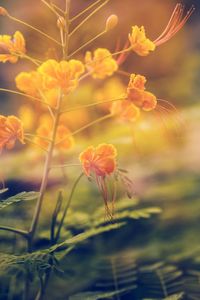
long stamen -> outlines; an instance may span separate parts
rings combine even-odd
[[[170,29],[178,13],[178,11],[180,7],[180,5],[182,4],[178,3],[175,8],[167,25],[163,32],[161,34],[154,42],[155,43],[166,35]]]
[[[185,16],[186,17],[183,17],[184,7],[181,3],[177,4],[167,25],[165,29],[161,35],[154,41],[155,45],[158,46],[164,43],[170,39],[183,27],[194,11],[195,9],[195,7],[193,6],[189,9]]]

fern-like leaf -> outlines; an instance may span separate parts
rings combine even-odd
[[[39,194],[39,193],[32,191],[30,192],[22,192],[6,199],[5,200],[1,200],[0,203],[0,210],[7,207],[8,206],[12,204],[17,203],[23,201],[27,201],[36,200]]]

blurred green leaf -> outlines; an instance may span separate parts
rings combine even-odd
[[[39,194],[40,193],[32,191],[30,192],[22,192],[6,199],[5,200],[1,200],[0,203],[0,210],[12,204],[17,203],[23,201],[27,201],[36,200]]]

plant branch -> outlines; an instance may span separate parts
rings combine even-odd
[[[74,107],[73,108],[61,111],[61,114],[67,113],[73,111],[80,110],[82,109],[95,107],[95,106],[107,103],[109,103],[117,101],[121,101],[125,99],[126,99],[126,95],[122,96],[124,97],[111,99],[110,100],[100,101],[84,105],[80,106]]]
[[[69,198],[64,209],[62,217],[60,222],[58,228],[55,238],[54,242],[56,243],[58,240],[60,236],[61,230],[63,226],[64,221],[69,208],[75,191],[78,184],[82,177],[83,177],[84,173],[81,173],[75,181],[70,194],[69,197]]]
[[[47,34],[39,29],[21,20],[14,17],[9,14],[7,16],[12,20],[21,24],[37,32],[47,38],[59,45],[61,46],[61,44],[56,40],[52,37]]]
[[[97,0],[97,1],[93,3],[85,9],[75,16],[70,19],[70,22],[73,22],[74,21],[85,13],[89,10],[91,9],[99,3],[103,1],[104,0]]]
[[[4,226],[0,226],[0,230],[2,230],[12,232],[20,235],[26,238],[27,238],[27,236],[28,232],[23,230],[11,227]]]
[[[69,35],[70,38],[78,29],[81,29],[79,28],[83,26],[81,25],[83,25],[96,13],[104,6],[110,1],[108,0],[105,1],[105,2],[100,5],[90,14],[81,22],[75,27]]]
[[[112,117],[114,115],[112,114],[108,114],[91,122],[82,127],[71,133],[64,138],[58,142],[57,141],[56,145],[63,142],[69,137],[77,134],[90,127],[93,125],[103,121]]]

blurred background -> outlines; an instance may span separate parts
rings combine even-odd
[[[158,98],[167,100],[176,106],[177,111],[143,115],[138,122],[129,124],[114,120],[97,125],[76,136],[74,149],[57,158],[57,162],[76,163],[78,155],[86,146],[103,142],[112,143],[118,148],[119,166],[129,171],[128,175],[134,182],[134,199],[128,199],[120,189],[116,210],[128,210],[158,207],[162,209],[162,213],[157,216],[136,220],[127,216],[127,225],[115,233],[109,233],[93,240],[76,250],[62,263],[65,273],[59,280],[53,277],[45,299],[68,299],[68,295],[89,291],[109,291],[105,281],[111,280],[104,275],[111,270],[113,275],[113,263],[120,280],[112,282],[114,290],[130,287],[131,292],[117,296],[112,299],[166,299],[170,295],[184,291],[185,299],[200,299],[200,286],[196,282],[196,275],[188,275],[186,282],[195,277],[195,290],[188,296],[184,288],[178,289],[175,283],[172,288],[169,283],[178,282],[185,270],[194,270],[200,279],[199,259],[200,232],[200,171],[200,84],[199,80],[200,70],[199,14],[200,2],[196,0],[184,1],[187,11],[193,3],[197,9],[181,31],[172,39],[147,57],[140,57],[132,53],[122,67],[124,71],[143,75],[147,77],[147,90],[153,92]],[[111,13],[119,16],[119,24],[115,29],[96,41],[75,57],[82,60],[86,50],[93,50],[98,47],[105,47],[114,52],[119,42],[123,48],[132,25],[144,25],[148,37],[153,40],[164,30],[177,1],[145,0],[111,0],[74,35],[70,45],[70,52],[104,29],[106,20]],[[39,190],[44,157],[40,150],[32,146],[18,147],[13,150],[2,154],[0,158],[0,174],[9,189],[4,196],[10,196],[23,191]],[[75,194],[65,230],[65,238],[87,227],[91,217],[102,208],[102,200],[95,186],[84,179]],[[0,0],[0,5],[6,7],[10,14],[39,28],[54,37],[58,37],[55,16],[38,0],[29,2],[24,0],[12,1]],[[94,81],[86,79],[70,99],[70,105],[89,103],[95,99],[110,99],[119,94],[128,83],[128,76],[117,75],[105,81]],[[48,230],[49,222],[55,203],[52,198],[58,188],[62,188],[67,197],[78,170],[71,169],[62,171],[56,170],[52,172],[40,222],[40,238],[37,242],[39,247],[48,245]],[[59,58],[61,54],[52,42],[5,17],[0,17],[0,34],[12,34],[18,29],[24,34],[30,56],[43,60],[50,58]],[[0,92],[1,114],[14,114],[22,118],[28,132],[34,133],[45,112],[38,106],[21,97]],[[32,214],[33,202],[9,208],[0,215],[2,224],[27,228]],[[13,65],[8,63],[0,65],[0,87],[15,90],[15,77],[19,72],[31,70],[35,67],[29,62],[22,61]],[[72,131],[87,123],[106,112],[107,108],[100,105],[96,110],[83,110],[64,115],[63,119]],[[94,1],[88,0],[72,0],[71,15],[75,15]],[[10,235],[1,232],[1,251],[14,251]],[[163,275],[167,283],[164,289],[159,274]],[[17,238],[16,243],[22,251],[24,247]],[[57,1],[56,5],[63,7],[63,0]],[[104,296],[95,299],[111,299]],[[138,289],[133,288],[137,280]],[[79,295],[78,299],[89,299]]]

